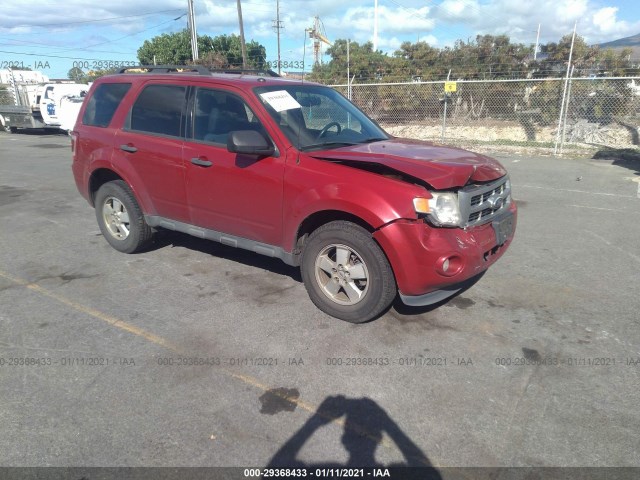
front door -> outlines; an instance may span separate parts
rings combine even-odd
[[[256,130],[269,138],[260,121],[239,95],[226,90],[197,87],[194,92],[190,140],[184,144],[184,162],[186,174],[187,201],[192,224],[209,229],[273,245],[280,245],[282,240],[282,196],[284,169],[284,156],[259,157],[230,153],[226,147],[228,132],[239,130]]]

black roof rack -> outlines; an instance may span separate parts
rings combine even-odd
[[[232,68],[228,69],[212,69],[208,70],[212,73],[229,74],[242,74],[262,76],[277,77],[281,76],[272,70],[248,69],[235,69]]]
[[[209,71],[206,67],[199,65],[133,65],[121,68],[118,72],[119,74],[123,74],[130,70],[143,70],[148,72],[146,73],[196,73],[200,75],[210,75]]]
[[[201,65],[131,65],[120,69],[117,73],[122,74],[132,70],[142,70],[148,73],[192,73],[200,75],[223,74],[243,74],[274,77],[280,77],[277,73],[271,70],[247,69],[210,69]]]

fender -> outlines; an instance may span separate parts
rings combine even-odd
[[[283,237],[287,243],[284,247],[287,252],[294,249],[298,230],[303,221],[315,213],[330,210],[344,212],[360,218],[375,230],[386,224],[401,218],[417,219],[412,202],[415,197],[429,195],[426,189],[420,186],[349,167],[307,157],[297,165],[290,165],[285,175],[283,211]],[[324,175],[318,175],[318,170],[323,171]]]
[[[94,207],[90,189],[90,182],[92,177],[97,170],[105,169],[113,172],[125,181],[134,194],[143,213],[147,215],[154,215],[157,213],[150,197],[144,188],[144,182],[133,168],[127,163],[123,162],[117,166],[112,162],[104,159],[93,160],[90,165],[90,171],[88,172],[86,184],[90,197],[90,202]]]

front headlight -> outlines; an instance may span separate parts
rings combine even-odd
[[[461,226],[461,216],[457,194],[452,192],[433,192],[431,199],[419,198],[413,200],[415,211],[420,214],[428,214],[434,224],[441,226]]]

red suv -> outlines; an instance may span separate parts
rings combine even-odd
[[[116,249],[129,254],[145,248],[157,228],[175,230],[277,258],[299,268],[310,298],[322,311],[349,322],[360,323],[376,317],[388,308],[397,294],[406,305],[419,306],[441,302],[475,280],[505,252],[513,237],[517,213],[506,171],[496,160],[464,150],[390,136],[336,90],[318,84],[288,80],[258,72],[218,73],[199,67],[139,67],[136,74],[130,69],[97,80],[88,93],[72,135],[73,171],[78,189],[93,207],[104,238]]]

